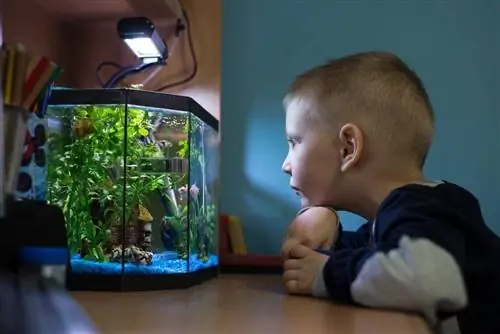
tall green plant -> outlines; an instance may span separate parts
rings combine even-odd
[[[157,157],[159,153],[154,144],[145,144],[137,140],[142,136],[148,135],[151,128],[147,113],[141,110],[128,108],[126,120],[123,106],[84,106],[66,109],[62,118],[67,129],[83,124],[91,128],[84,136],[77,136],[74,130],[70,133],[52,134],[49,138],[50,159],[48,167],[48,200],[61,206],[66,218],[70,251],[74,253],[81,252],[82,240],[87,240],[89,249],[87,258],[102,261],[107,260],[102,247],[108,242],[110,226],[128,221],[137,204],[143,204],[147,194],[156,189],[163,187],[163,178],[142,173],[138,168],[141,158]],[[104,220],[94,225],[89,207],[96,199],[105,210]]]

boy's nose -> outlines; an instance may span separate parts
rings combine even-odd
[[[283,172],[289,175],[291,175],[291,167],[289,161],[288,163],[288,159],[285,159],[284,163],[283,161],[282,170]]]

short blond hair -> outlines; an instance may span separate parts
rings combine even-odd
[[[362,123],[365,134],[370,140],[379,142],[393,154],[403,157],[423,167],[434,136],[434,115],[428,95],[420,78],[396,55],[386,52],[364,52],[338,58],[311,69],[298,76],[289,89],[284,100],[285,111],[292,101],[303,99],[312,102],[313,107],[308,112],[308,119],[319,124],[326,124],[330,126],[341,126],[347,122]]]

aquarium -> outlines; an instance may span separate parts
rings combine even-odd
[[[129,89],[71,89],[55,88],[51,95],[47,109],[48,139],[47,201],[61,207],[65,215],[71,260],[68,278],[70,289],[89,290],[158,289],[191,285],[215,275],[218,267],[217,244],[218,217],[219,146],[218,121],[191,98],[160,93]]]

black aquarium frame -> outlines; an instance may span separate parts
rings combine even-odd
[[[48,106],[89,105],[132,105],[140,107],[166,109],[179,112],[186,112],[194,115],[217,132],[219,132],[219,121],[192,98],[187,96],[176,95],[159,92],[122,88],[113,89],[103,88],[75,89],[71,88],[57,87],[52,90],[48,102]],[[220,265],[206,268],[190,272],[170,274],[145,274],[141,275],[135,274],[130,275],[125,272],[122,262],[122,273],[114,275],[96,274],[83,274],[73,273],[70,261],[67,267],[66,289],[73,291],[144,291],[178,289],[186,289],[217,277],[219,273]]]
[[[63,88],[57,87],[52,90],[48,102],[48,106],[81,105],[114,105],[123,104],[154,108],[167,109],[180,112],[190,112],[218,132],[219,130],[219,121],[191,97],[151,91],[124,88],[118,89],[96,88],[83,89]]]
[[[66,284],[66,288],[71,291],[109,291],[113,292],[140,291],[156,291],[178,289],[186,289],[201,284],[218,276],[219,272],[219,267],[211,267],[191,272],[172,274],[156,274],[134,275],[129,275],[125,272],[119,275],[103,275],[79,274],[71,272],[71,264],[68,265]]]

